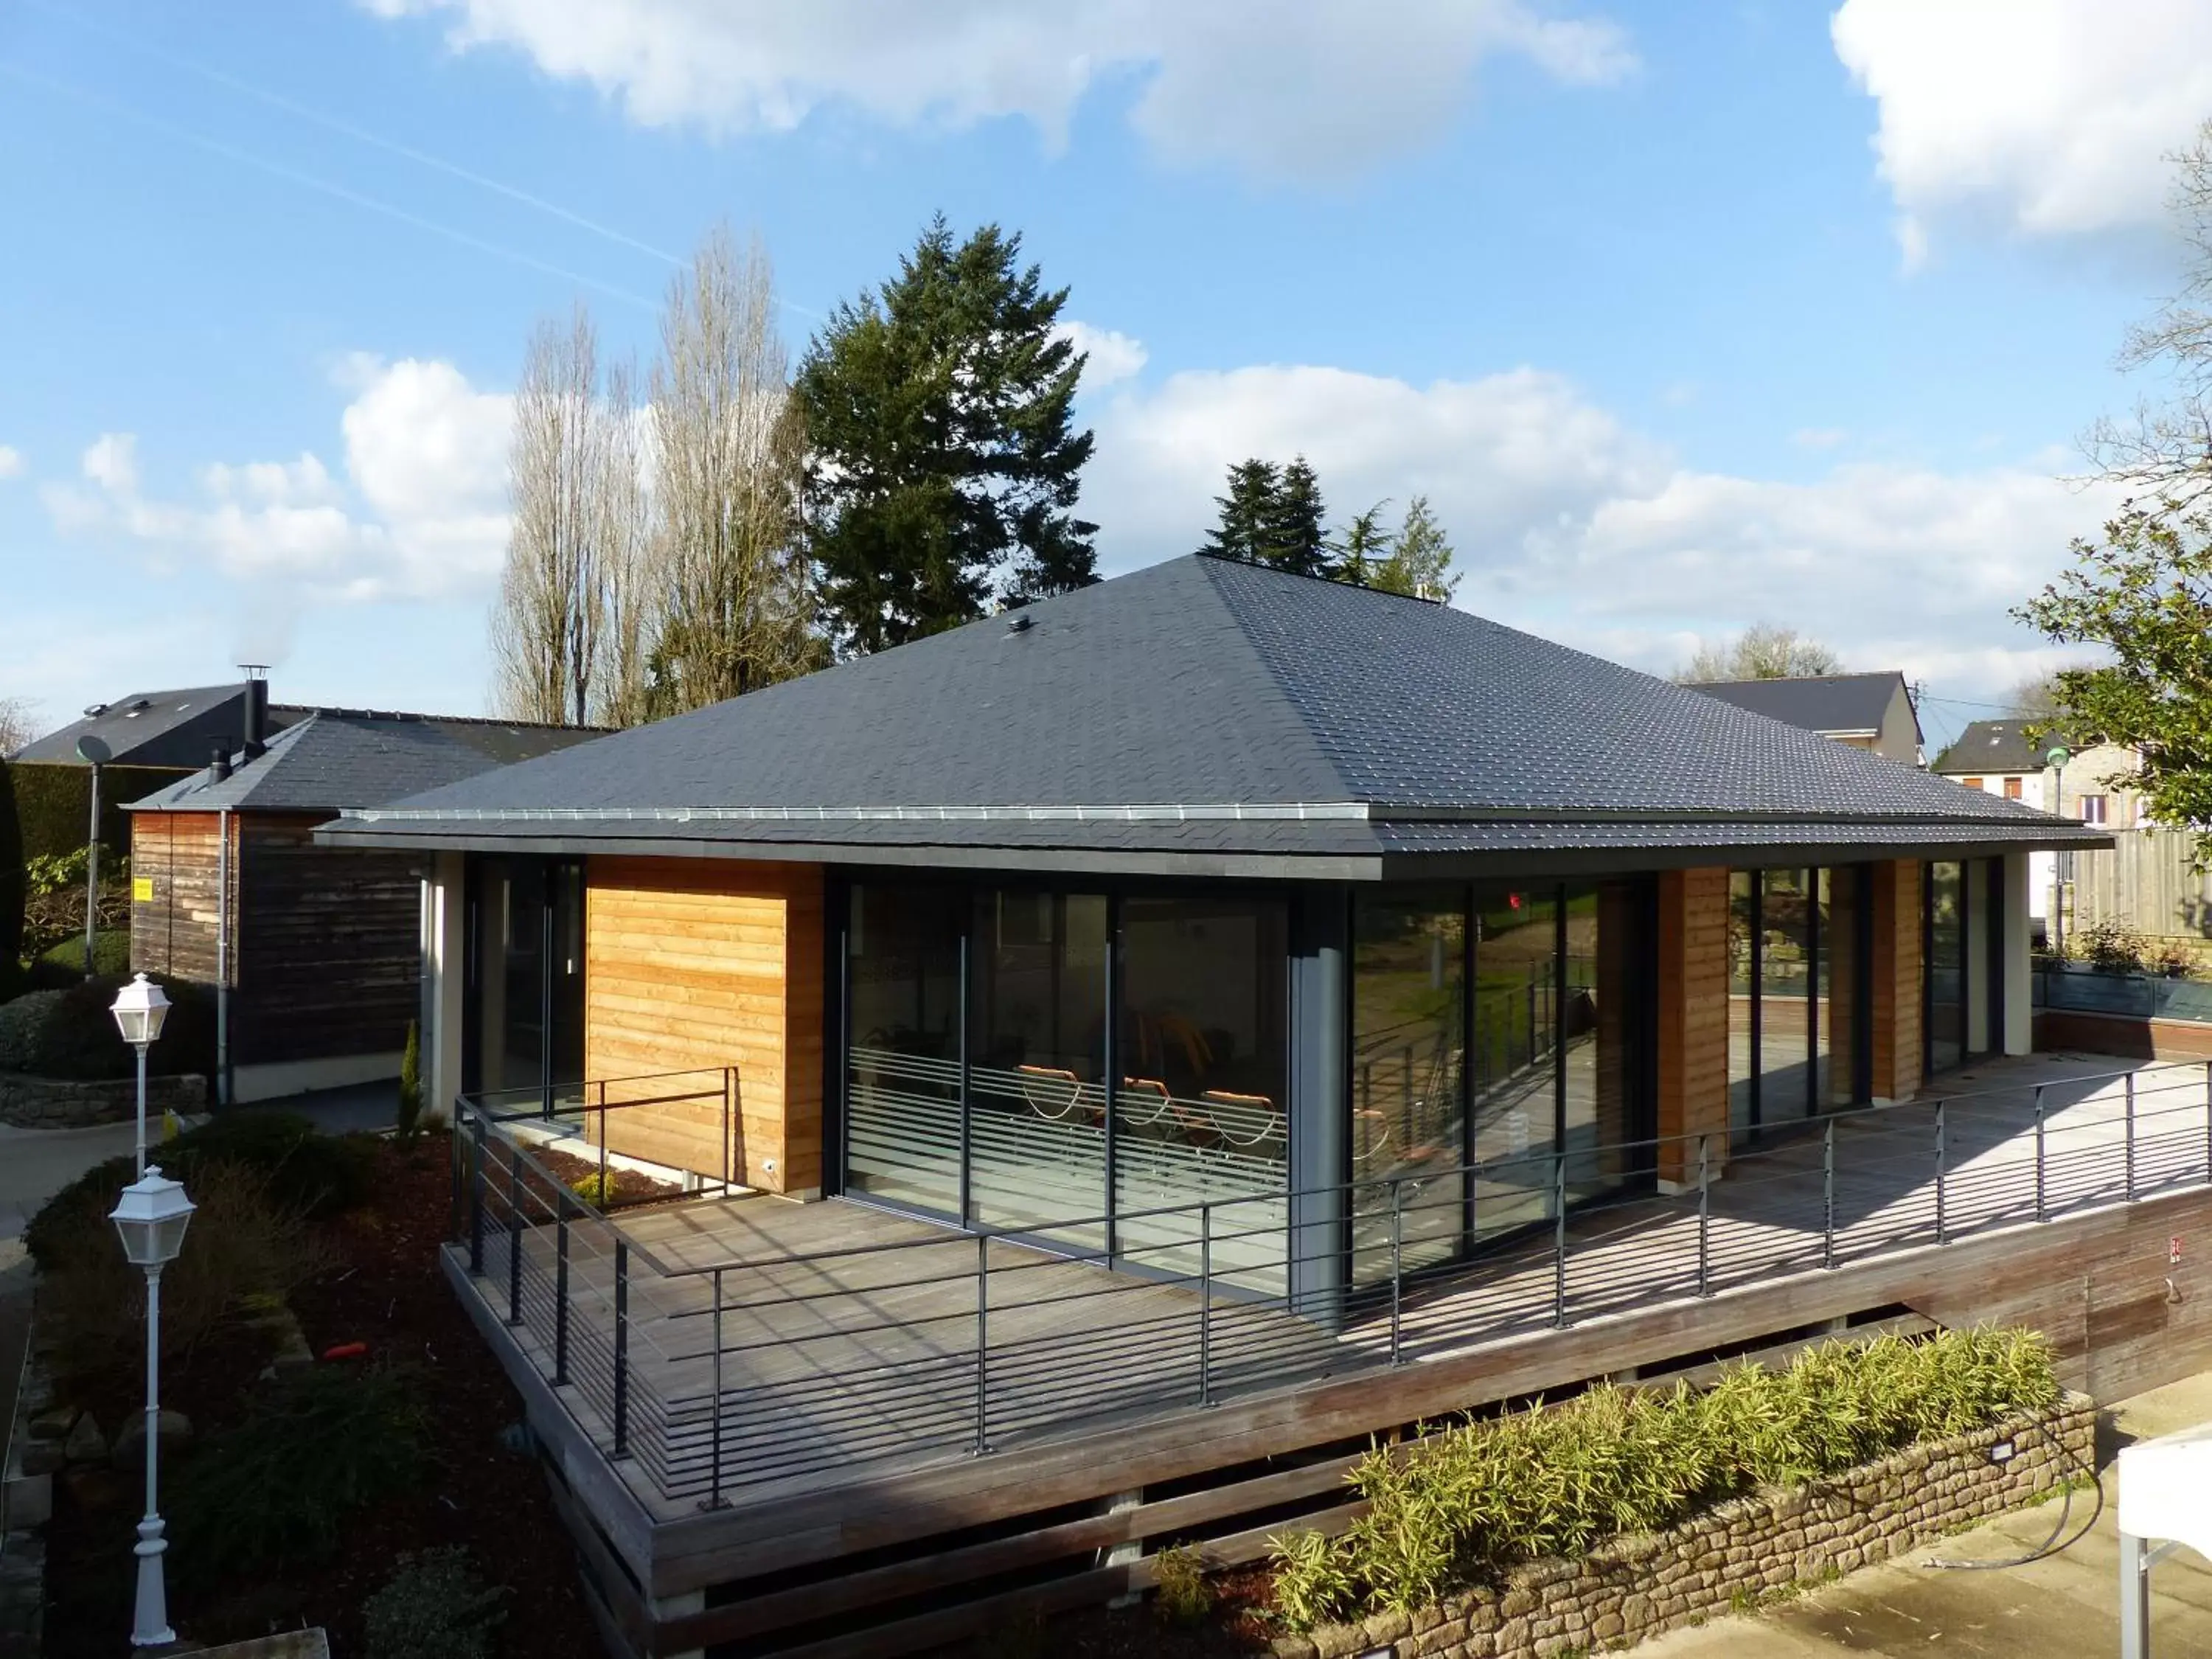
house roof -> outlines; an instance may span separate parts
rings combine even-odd
[[[750,856],[1188,868],[1253,872],[1304,858],[1347,875],[1380,874],[1384,860],[1586,853],[1642,858],[1663,848],[2102,843],[2094,833],[1756,715],[1720,701],[1443,605],[1211,558],[1187,556],[706,708],[347,817],[319,833],[334,842],[712,852],[743,848]]]
[[[222,685],[131,693],[22,747],[11,759],[29,763],[81,764],[76,745],[82,737],[96,736],[109,745],[114,764],[189,769],[206,765],[216,738],[236,738],[242,731],[244,683],[234,681]],[[309,711],[295,706],[273,705],[268,708],[267,729],[272,732],[296,721]]]
[[[236,757],[230,777],[217,781],[206,768],[131,805],[133,811],[311,811],[333,813],[344,807],[373,807],[583,742],[602,733],[582,728],[383,712],[314,709],[268,742],[265,753],[251,762]]]
[[[1986,720],[1970,722],[1933,763],[1932,770],[1948,775],[1978,775],[2039,773],[2046,769],[2045,751],[2064,738],[2047,732],[2039,742],[2031,742],[2027,732],[2037,722],[2017,720]]]
[[[1894,700],[1906,691],[1901,673],[1888,672],[1784,678],[1769,678],[1694,684],[1691,688],[1751,712],[1829,737],[1881,734]]]

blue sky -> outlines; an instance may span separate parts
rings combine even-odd
[[[504,534],[504,400],[532,322],[583,298],[617,349],[651,350],[654,303],[672,267],[718,219],[762,238],[775,263],[794,357],[826,307],[884,275],[932,212],[1018,228],[1096,349],[1083,410],[1100,436],[1084,501],[1110,571],[1195,545],[1225,461],[1308,453],[1338,510],[1428,493],[1459,547],[1467,607],[1659,671],[1708,636],[1771,619],[1929,684],[1939,732],[2050,658],[2005,616],[2101,518],[2108,495],[2066,487],[2075,434],[2138,392],[2110,367],[2122,330],[2173,282],[2160,161],[2212,108],[2212,10],[2182,0],[2131,0],[2125,30],[2087,0],[1877,0],[1660,6],[1649,0],[415,0],[167,6],[144,0],[0,1],[0,695],[35,697],[51,720],[127,689],[225,678],[240,656],[273,660],[279,697],[474,713],[485,703],[484,615]]]

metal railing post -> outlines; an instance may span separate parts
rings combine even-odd
[[[2205,1066],[2207,1182],[2212,1182],[2212,1060],[2206,1060]]]
[[[2133,1202],[2136,1195],[2136,1073],[2130,1070],[2124,1077],[2124,1196],[2127,1201]]]
[[[485,1124],[480,1109],[472,1120],[472,1166],[471,1180],[470,1270],[472,1275],[482,1276],[484,1266],[484,1180]]]
[[[1935,1221],[1936,1240],[1939,1245],[1948,1243],[1947,1190],[1948,1134],[1947,1101],[1940,1100],[1936,1104],[1935,1126]]]
[[[605,1085],[603,1081],[600,1085],[599,1164],[595,1208],[605,1213],[611,1209],[608,1188],[608,1160],[607,1140],[609,1119],[606,1108]]]
[[[449,1205],[447,1227],[449,1238],[458,1239],[463,1233],[465,1177],[465,1139],[460,1129],[462,1108],[457,1100],[453,1120],[454,1128],[449,1138]]]
[[[569,1316],[570,1256],[570,1227],[568,1195],[565,1191],[556,1194],[556,1254],[555,1329],[555,1387],[564,1386],[568,1382],[568,1367]]]
[[[1211,1202],[1200,1203],[1200,1299],[1199,1339],[1200,1404],[1209,1407],[1212,1403],[1210,1378],[1211,1323],[1211,1261],[1212,1249]]]
[[[724,1069],[722,1141],[722,1182],[725,1197],[733,1183],[736,1167],[732,1108],[737,1089],[736,1068],[726,1066]]]
[[[613,1392],[613,1444],[611,1455],[617,1460],[628,1455],[629,1352],[629,1249],[628,1240],[618,1237],[616,1245],[615,1273],[615,1328]]]
[[[2045,1086],[2039,1084],[2034,1090],[2034,1215],[2038,1223],[2048,1220],[2046,1159],[2046,1115]]]
[[[981,1456],[989,1450],[988,1434],[988,1236],[980,1232],[976,1237],[976,1322],[975,1369],[975,1425],[973,1454]]]
[[[1835,1121],[1831,1116],[1823,1122],[1823,1267],[1832,1269],[1835,1267],[1836,1164]]]
[[[1699,1135],[1698,1235],[1698,1296],[1711,1296],[1710,1254],[1710,1153],[1711,1137],[1709,1132]]]
[[[723,1368],[723,1270],[718,1267],[713,1271],[712,1366],[712,1389],[710,1441],[711,1453],[709,1508],[721,1507]]]
[[[1399,1178],[1393,1176],[1389,1184],[1390,1204],[1390,1312],[1389,1363],[1395,1367],[1401,1360],[1402,1182]]]
[[[1567,1301],[1567,1210],[1565,1191],[1565,1153],[1562,1151],[1554,1152],[1553,1206],[1555,1212],[1554,1251],[1553,1327],[1565,1329],[1568,1324]]]
[[[507,1150],[509,1176],[507,1245],[508,1252],[508,1324],[517,1327],[522,1323],[520,1299],[522,1237],[521,1199],[523,1184],[521,1163],[519,1149],[510,1145]]]

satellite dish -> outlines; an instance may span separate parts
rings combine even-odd
[[[112,758],[112,750],[105,740],[94,735],[88,734],[79,738],[76,745],[76,751],[80,758],[95,766],[107,763]]]

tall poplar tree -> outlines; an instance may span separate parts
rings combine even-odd
[[[1014,605],[1096,581],[1095,526],[1073,515],[1094,436],[1074,427],[1071,410],[1085,357],[1055,331],[1068,290],[1044,289],[1037,264],[1020,264],[1021,238],[989,224],[957,241],[941,213],[929,225],[890,283],[838,306],[810,349],[795,383],[811,451],[807,478],[808,524],[824,613],[842,653],[870,653],[975,619],[994,600]]]

